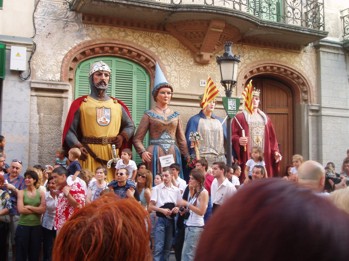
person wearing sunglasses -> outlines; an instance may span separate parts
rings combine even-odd
[[[150,201],[152,185],[152,174],[149,170],[145,169],[146,170],[138,170],[137,175],[136,181],[137,181],[136,185],[136,189],[139,194],[140,198],[141,205],[146,209],[148,209],[148,208]]]
[[[19,214],[17,206],[17,199],[18,191],[26,188],[24,177],[20,175],[22,170],[22,161],[15,159],[10,163],[10,169],[9,173],[4,175],[5,179],[5,186],[10,194],[10,198],[12,203],[12,207],[10,211],[10,238],[12,246],[12,251],[14,257],[15,254],[15,232],[17,228],[19,219]]]
[[[114,180],[108,184],[108,188],[121,198],[133,198],[137,200],[138,201],[140,201],[139,194],[133,181],[128,179],[128,170],[125,168],[120,168],[115,171],[115,180]]]

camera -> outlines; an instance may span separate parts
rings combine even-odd
[[[183,218],[184,219],[188,219],[190,215],[189,209],[185,207],[181,206],[179,209],[180,214]]]
[[[338,175],[340,174],[326,173],[325,178],[325,190],[328,191],[332,191],[334,189],[329,182],[329,180],[332,180],[334,184],[337,184],[341,182],[342,180],[342,178]],[[348,177],[344,177],[344,178],[346,181],[346,185],[349,186],[349,179]]]

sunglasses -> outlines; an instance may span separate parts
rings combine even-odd
[[[144,175],[137,174],[139,175],[136,176],[141,177],[145,179],[147,177]]]
[[[21,165],[22,165],[22,161],[15,159],[13,159],[12,162],[16,163],[16,162],[20,164]]]

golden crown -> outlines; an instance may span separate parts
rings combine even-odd
[[[255,96],[260,96],[260,89],[254,88],[252,92],[252,95]]]

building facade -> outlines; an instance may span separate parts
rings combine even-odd
[[[291,1],[283,0],[259,1],[237,0],[166,0],[142,1],[136,0],[124,1],[120,0],[86,1],[41,0],[33,2],[33,45],[37,47],[29,49],[30,79],[23,81],[17,78],[17,73],[9,69],[9,49],[6,41],[6,74],[2,81],[1,114],[1,132],[7,137],[10,157],[23,157],[28,164],[47,164],[53,161],[55,149],[60,147],[62,129],[67,111],[72,100],[83,94],[88,94],[86,67],[95,60],[106,60],[113,67],[111,94],[126,101],[132,112],[132,116],[137,126],[144,110],[152,106],[151,91],[156,61],[160,64],[168,80],[175,88],[171,106],[181,113],[184,123],[199,110],[198,96],[203,93],[205,81],[210,75],[219,87],[220,76],[215,57],[222,54],[225,41],[233,41],[233,53],[240,55],[241,61],[239,66],[238,81],[233,96],[240,97],[244,86],[252,78],[254,85],[262,90],[262,109],[272,118],[283,156],[283,170],[291,161],[292,154],[299,153],[306,158],[322,162],[333,161],[339,166],[349,145],[349,78],[347,34],[345,13],[349,6],[345,1],[328,0],[325,4],[322,0]],[[225,114],[220,104],[217,113],[224,118]],[[20,98],[23,103],[12,105],[15,100]],[[18,114],[25,119],[19,125]],[[224,96],[224,88],[220,87],[221,95]]]

